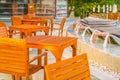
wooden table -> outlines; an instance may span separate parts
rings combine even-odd
[[[29,48],[33,48],[44,49],[50,50],[55,57],[56,59],[56,61],[60,61],[63,53],[64,48],[69,47],[67,46],[71,46],[73,50],[72,55],[73,56],[77,55],[76,54],[77,40],[77,38],[71,37],[67,37],[53,36],[45,36],[41,35],[39,36],[35,36],[27,37],[26,40],[27,43]]]
[[[24,24],[29,24],[36,25],[40,25],[45,26],[43,25],[47,26],[48,22],[48,19],[23,19],[22,22]]]
[[[45,32],[45,35],[48,35],[49,29],[49,27],[48,26],[44,26],[30,25],[20,25],[16,26],[10,26],[9,29],[11,37],[10,35],[11,38],[14,30],[15,32],[16,30],[20,31],[20,38],[26,37],[31,35],[32,32],[34,32],[42,30]]]

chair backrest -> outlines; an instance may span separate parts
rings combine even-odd
[[[0,22],[0,37],[8,37],[6,25],[4,22]]]
[[[51,29],[53,27],[54,19],[55,18],[49,18],[50,22],[50,25],[49,25]]]
[[[86,54],[81,54],[83,55],[79,55],[72,58],[68,59],[58,62],[54,63],[55,64],[46,65],[45,68],[46,80],[90,80],[90,73],[88,64],[88,60]]]
[[[22,23],[22,17],[20,16],[13,16],[12,15],[11,20],[13,26],[17,25],[21,25]]]
[[[63,29],[66,19],[67,18],[62,18],[60,28]]]
[[[29,59],[28,54],[28,52],[25,40],[20,40],[9,38],[0,38],[0,71],[1,73],[5,73],[14,75],[18,76],[16,75],[23,76],[28,76],[28,57]]]

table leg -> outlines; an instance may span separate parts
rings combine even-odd
[[[46,29],[44,29],[45,35],[48,35],[49,31],[48,33],[49,29],[48,28]]]
[[[23,37],[24,33],[22,32],[20,32],[20,38],[23,39]]]
[[[12,38],[13,36],[12,37],[13,33],[13,30],[9,30],[9,37]]]
[[[46,25],[44,26],[49,26],[47,25],[48,23],[46,20],[44,24]]]
[[[56,62],[61,61],[61,58],[63,53],[63,49],[62,48],[58,48],[60,49],[52,50],[51,51],[55,57],[56,58]]]
[[[25,38],[31,33],[29,31],[24,31],[24,36]]]
[[[39,58],[38,61],[38,65],[42,65],[42,60],[41,59],[43,58]],[[42,50],[41,52],[41,49],[38,49],[38,55],[41,54]]]
[[[75,43],[71,46],[73,50],[72,55],[72,56],[76,56],[77,54],[77,42]]]

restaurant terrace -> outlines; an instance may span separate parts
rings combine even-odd
[[[120,80],[120,13],[120,9],[119,0],[110,0],[112,1],[106,0],[0,0],[0,80]]]

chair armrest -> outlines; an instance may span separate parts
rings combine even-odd
[[[11,36],[10,31],[9,29],[5,30],[7,31],[8,38],[9,37]]]
[[[15,34],[20,34],[20,31],[15,31],[14,33],[10,33],[10,31],[11,30],[7,29],[7,34],[9,37]]]
[[[42,53],[37,56],[36,56],[29,61],[29,63],[31,63],[37,59],[38,59],[44,56],[44,65],[48,64],[47,63],[47,52],[43,52],[45,53]]]
[[[62,25],[59,23],[51,23],[53,24]]]

